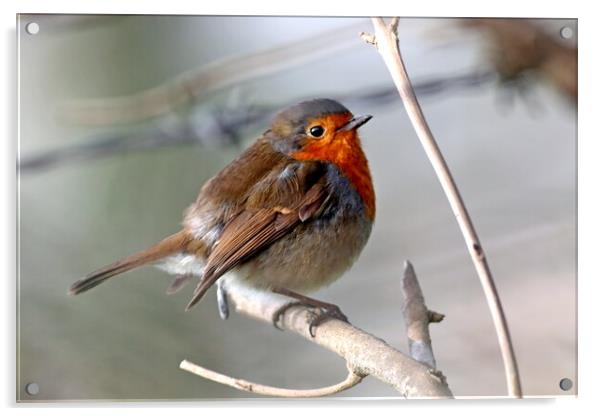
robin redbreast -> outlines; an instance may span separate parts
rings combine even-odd
[[[375,196],[369,167],[356,130],[371,119],[369,115],[355,116],[343,105],[331,99],[315,99],[294,105],[277,114],[269,130],[237,158],[204,184],[196,201],[185,211],[182,230],[144,250],[91,273],[71,286],[69,292],[74,295],[84,292],[117,275],[146,264],[154,264],[176,276],[168,290],[169,294],[177,292],[194,276],[201,278],[186,309],[195,305],[218,279],[218,301],[221,318],[228,318],[227,293],[229,285],[243,285],[257,290],[275,292],[295,299],[299,302],[317,308],[319,312],[310,324],[310,333],[321,322],[330,317],[347,320],[335,305],[310,298],[304,294],[329,284],[342,275],[356,260],[369,238],[375,215]]]

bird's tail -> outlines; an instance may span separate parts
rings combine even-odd
[[[147,264],[154,262],[175,253],[182,251],[189,239],[187,235],[183,230],[162,240],[156,244],[140,252],[127,257],[93,272],[72,284],[69,290],[69,295],[77,295],[95,287],[110,278],[138,267]]]

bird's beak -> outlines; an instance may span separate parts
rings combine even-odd
[[[360,116],[354,117],[345,124],[337,129],[338,132],[355,130],[357,129],[369,121],[373,116],[371,115],[364,115]]]

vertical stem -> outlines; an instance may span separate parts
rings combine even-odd
[[[397,34],[397,19],[393,20],[391,25],[387,26],[382,18],[371,18],[376,32],[372,39],[391,74],[412,124],[445,192],[466,243],[470,255],[482,285],[495,327],[504,363],[508,391],[510,395],[521,398],[522,394],[518,369],[507,323],[498,293],[483,250],[469,215],[449,169],[443,157],[417,100],[399,50]]]

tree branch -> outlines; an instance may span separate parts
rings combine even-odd
[[[312,390],[308,392],[324,393],[329,389],[334,393],[359,382],[354,376],[362,378],[370,375],[390,385],[405,397],[421,397],[448,398],[453,396],[444,377],[440,373],[394,349],[382,340],[355,327],[348,323],[338,320],[327,320],[315,329],[315,338],[309,334],[308,323],[313,316],[312,308],[296,305],[286,309],[279,322],[281,329],[293,332],[341,356],[346,361],[348,369],[356,376],[349,375],[344,382],[325,388]],[[267,292],[260,296],[243,288],[231,286],[227,293],[229,303],[239,313],[271,324],[275,312],[290,300],[285,297]],[[213,376],[216,381],[231,385],[235,379],[217,373],[200,370],[201,376]],[[233,387],[247,389],[243,386],[257,386],[257,384],[243,381],[242,383]],[[270,395],[275,392],[284,392],[288,389],[279,389],[265,386]],[[197,369],[186,364],[187,370]],[[297,390],[290,390],[296,394],[304,394]]]
[[[427,365],[432,368],[436,368],[436,363],[432,349],[431,340],[428,327],[430,323],[443,321],[444,315],[427,309],[424,298],[412,264],[408,260],[404,264],[404,274],[402,280],[402,290],[404,294],[403,313],[406,324],[410,353],[414,359]]]
[[[508,391],[511,396],[522,397],[518,368],[506,320],[501,302],[481,244],[455,182],[420,107],[402,59],[398,44],[397,33],[394,26],[387,26],[381,17],[372,18],[375,31],[371,44],[375,45],[390,72],[409,117],[441,184],[450,204],[466,243],[468,250],[481,282],[494,323],[504,363]],[[362,38],[371,37],[363,33]]]

